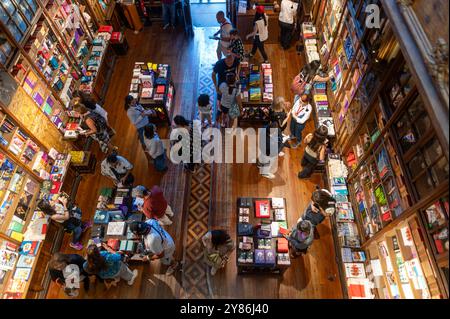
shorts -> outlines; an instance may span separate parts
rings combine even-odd
[[[228,114],[230,109],[230,108],[225,107],[221,105],[220,107],[220,111],[225,114]]]

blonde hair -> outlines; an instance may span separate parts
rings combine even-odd
[[[285,97],[279,96],[274,99],[271,107],[273,111],[277,112],[286,111],[286,102],[284,98]]]

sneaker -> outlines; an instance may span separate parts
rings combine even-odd
[[[170,266],[169,267],[166,272],[166,275],[170,276],[173,275],[173,274],[178,266],[179,264],[177,261],[174,265]]]
[[[213,277],[216,273],[217,273],[218,269],[214,267],[212,267],[210,272]]]
[[[133,275],[131,279],[127,282],[130,286],[134,284],[136,277],[137,279],[138,274],[138,270],[136,269],[134,270],[133,271]]]
[[[74,249],[77,250],[81,250],[83,249],[83,245],[80,243],[72,244],[74,243],[69,243],[69,246]]]
[[[93,226],[93,222],[92,221],[89,221],[85,222],[82,226],[82,232],[84,232]]]
[[[163,29],[166,30],[170,25],[171,24],[167,24],[163,26]]]
[[[263,174],[262,177],[273,180],[274,179],[277,177],[273,174]]]
[[[279,155],[279,157],[284,157],[285,155],[285,153],[284,152],[280,152]]]

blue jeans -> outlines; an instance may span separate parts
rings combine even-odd
[[[295,137],[297,139],[297,143],[301,143],[302,139],[302,132],[305,127],[305,124],[299,124],[295,119],[291,119],[290,129],[291,133],[291,135]]]
[[[154,166],[156,170],[156,171],[160,172],[165,170],[166,169],[167,169],[166,161],[166,157],[165,152],[164,153],[154,159]]]
[[[81,234],[82,234],[82,230],[81,226],[78,226],[73,224],[69,222],[69,223],[65,225],[66,230],[70,232],[72,232],[72,243],[75,244],[79,242],[80,242]]]
[[[175,19],[176,9],[175,0],[174,3],[170,4],[167,4],[163,3],[162,5],[163,13],[164,25],[171,24],[173,27],[175,24]]]

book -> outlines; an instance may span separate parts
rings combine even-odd
[[[19,249],[19,253],[22,255],[31,256],[36,256],[40,246],[40,242],[36,241],[23,241]]]
[[[124,222],[109,222],[108,225],[106,235],[111,236],[121,236],[125,235],[126,231],[126,223]]]
[[[255,202],[255,213],[257,218],[270,218],[270,202],[267,200],[258,200],[256,201]]]
[[[348,278],[365,278],[366,276],[364,265],[365,264],[359,263],[344,263],[344,266],[347,279]]]

